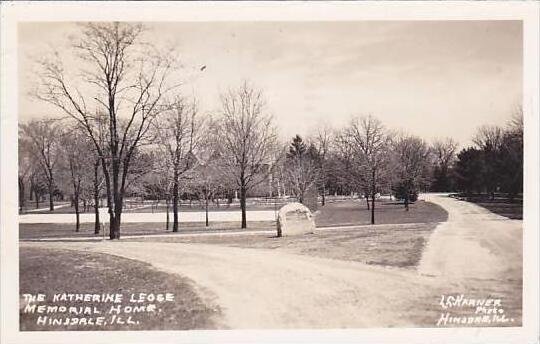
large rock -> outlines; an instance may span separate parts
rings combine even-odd
[[[285,236],[300,235],[314,232],[315,226],[314,218],[310,210],[304,205],[294,202],[296,203],[288,203],[279,210],[277,222],[277,237]]]

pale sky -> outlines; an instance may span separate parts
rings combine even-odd
[[[522,100],[522,26],[520,21],[362,21],[358,22],[236,22],[148,23],[147,39],[157,44],[174,46],[181,54],[190,81],[182,92],[198,97],[202,112],[215,113],[219,108],[219,93],[238,84],[245,79],[263,90],[268,105],[267,110],[273,114],[282,138],[287,139],[296,134],[307,136],[324,123],[340,129],[354,115],[373,114],[390,128],[403,130],[430,140],[437,137],[452,137],[463,145],[468,144],[477,127],[484,124],[504,124]],[[36,80],[32,70],[32,58],[44,54],[51,46],[60,47],[66,44],[68,36],[77,32],[77,26],[71,23],[26,23],[19,26],[20,120],[60,114],[45,104],[31,99],[27,94]],[[208,66],[203,72],[198,71],[201,65]]]

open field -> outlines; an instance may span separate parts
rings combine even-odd
[[[105,254],[67,250],[30,247],[22,247],[20,253],[20,294],[26,293],[51,295],[55,293],[122,293],[126,294],[143,292],[144,293],[170,292],[175,294],[174,302],[161,303],[161,312],[138,314],[137,318],[140,323],[135,325],[108,324],[101,326],[68,325],[58,326],[38,326],[35,322],[38,315],[21,312],[20,330],[166,330],[210,329],[217,328],[221,314],[219,307],[208,300],[202,300],[194,289],[193,283],[187,279],[178,275],[164,273],[143,262]],[[70,306],[80,307],[89,305],[83,302],[71,302]],[[26,303],[21,299],[20,304],[22,309]],[[127,300],[123,300],[122,305],[128,304]]]
[[[406,212],[402,203],[386,200],[380,200],[375,202],[375,220],[376,224],[424,223],[439,222],[446,221],[448,215],[446,211],[438,205],[420,200],[410,205],[410,210]],[[333,226],[360,225],[365,225],[370,224],[371,211],[367,209],[365,200],[354,199],[356,200],[347,200],[328,204],[324,207],[319,207],[319,211],[316,216],[316,223],[317,227]]]
[[[376,207],[376,224],[426,223],[446,221],[447,215],[446,211],[434,203],[419,201],[411,205],[410,211],[406,212],[401,204],[379,201]],[[315,217],[317,227],[362,225],[370,223],[370,212],[365,209],[365,204],[358,200],[346,200],[337,202],[327,203],[326,207],[320,207]],[[74,223],[41,223],[41,216],[67,216],[65,215],[44,215],[34,214],[25,216],[25,221],[34,221],[37,223],[19,223],[19,239],[31,239],[49,237],[94,237],[94,224],[90,221],[81,224],[80,232],[75,232]],[[144,214],[131,215],[127,213],[123,214],[122,235],[147,235],[171,233],[170,229],[166,231],[165,219],[165,214],[148,214],[147,220],[152,217],[152,221],[144,222],[145,218]],[[180,213],[180,230],[177,234],[207,231],[218,231],[241,230],[239,219],[239,213],[222,213],[218,215],[227,215],[228,221],[212,221],[218,214],[210,213],[210,224],[207,228],[203,222],[184,222],[187,216]],[[275,230],[274,212],[264,213],[251,213],[248,209],[248,230]],[[265,220],[252,221],[256,214],[258,218],[270,218],[269,222]],[[131,220],[133,216],[137,216],[138,222]],[[106,236],[108,232],[108,225],[105,224]],[[200,217],[204,218],[204,213],[197,213]],[[102,219],[106,218],[106,214],[102,214]],[[74,220],[74,216],[68,218]]]
[[[470,202],[474,203],[496,214],[512,219],[523,219],[523,201],[521,198],[517,198],[511,202],[508,198],[498,195],[493,199],[488,195],[475,195],[471,196],[459,195],[455,195],[454,197]]]

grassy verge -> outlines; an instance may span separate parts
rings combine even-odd
[[[96,237],[103,237],[103,232],[97,235],[94,234],[94,223],[82,223],[79,232],[75,232],[75,224],[19,224],[19,239],[26,239],[55,238],[66,237],[83,238]],[[121,234],[123,237],[133,235],[142,235],[173,234],[172,229],[172,223],[167,231],[165,223],[123,223],[121,229]],[[180,228],[178,234],[208,232],[240,230],[240,222],[211,222],[207,228],[204,223],[179,222]],[[271,221],[263,221],[259,222],[250,222],[248,225],[248,230],[266,230],[275,229],[275,222]],[[108,225],[105,225],[105,238],[108,239]]]
[[[279,238],[265,234],[224,236],[157,237],[135,238],[125,240],[140,241],[172,242],[212,244],[246,248],[257,248],[272,249],[292,253],[309,255],[326,258],[356,261],[363,263],[412,269],[416,267],[421,257],[422,251],[429,236],[437,224],[432,222],[423,224],[395,225],[376,226],[372,228],[366,227],[359,229],[341,229],[317,231],[313,234],[291,237],[283,237]]]
[[[62,326],[45,326],[36,324],[37,314],[22,313],[25,302],[21,299],[20,327],[21,331],[74,330],[172,330],[211,329],[216,328],[221,313],[217,306],[205,304],[194,290],[190,281],[182,277],[161,272],[154,269],[148,264],[119,257],[102,254],[64,250],[54,250],[42,248],[20,248],[20,294],[26,293],[51,295],[64,292],[101,294],[102,293],[123,293],[127,299],[131,293],[151,293],[166,292],[174,294],[174,302],[169,302],[158,305],[160,312],[148,313],[140,313],[133,316],[140,323],[133,325],[108,323],[102,326],[68,325]],[[80,301],[69,303],[69,306],[94,306],[95,304]],[[57,317],[68,316],[56,312]],[[124,300],[121,305],[127,305],[129,300]]]
[[[452,196],[472,203],[474,203],[485,208],[490,211],[496,214],[507,217],[511,219],[523,219],[523,203],[522,199],[517,198],[513,200],[509,200],[508,198],[497,195],[493,199],[488,195],[470,195],[456,194]]]
[[[446,211],[438,205],[420,200],[410,205],[410,210],[406,212],[402,203],[381,200],[376,202],[375,211],[375,220],[376,224],[392,224],[415,223],[443,222],[447,220],[448,215]],[[365,200],[348,200],[328,204],[324,207],[319,207],[319,212],[316,217],[316,223],[318,227],[341,225],[357,225],[370,224],[371,215],[371,211],[367,209]]]

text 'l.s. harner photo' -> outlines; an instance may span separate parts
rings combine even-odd
[[[19,323],[21,331],[66,331],[238,329],[335,329],[405,327],[518,327],[522,325],[523,128],[523,37],[521,21],[386,21],[32,22],[18,23],[19,99],[18,165],[19,213]]]

